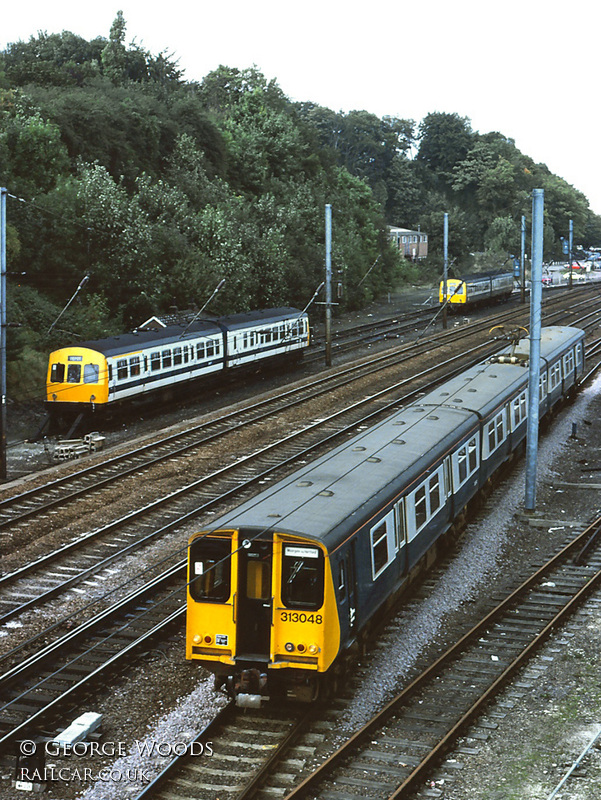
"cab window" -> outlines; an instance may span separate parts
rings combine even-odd
[[[197,601],[226,602],[230,597],[231,574],[231,539],[219,539],[201,538],[192,542],[190,549],[189,585],[192,598]]]
[[[65,365],[61,363],[56,363],[51,365],[51,376],[50,378],[51,382],[56,382],[63,383],[65,374]]]
[[[282,558],[282,583],[281,592],[283,605],[290,608],[317,609],[322,607],[324,594],[324,558],[321,550],[315,547],[284,544]]]
[[[93,383],[99,383],[99,365],[93,364],[86,364],[84,367],[84,383],[88,384]]]
[[[81,364],[69,364],[67,368],[67,383],[79,383],[81,378]]]

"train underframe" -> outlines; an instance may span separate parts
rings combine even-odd
[[[167,407],[177,402],[190,402],[199,398],[199,391],[217,388],[236,378],[243,378],[261,371],[278,370],[283,366],[292,368],[302,361],[304,351],[298,350],[262,361],[224,370],[144,392],[138,395],[100,404],[59,402],[45,401],[44,405],[47,415],[47,422],[39,434],[52,435],[65,434],[68,438],[88,429],[96,428],[104,422],[109,422],[123,417],[130,413],[135,413],[144,408],[163,406]]]

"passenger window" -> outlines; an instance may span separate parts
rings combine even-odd
[[[372,575],[374,579],[394,560],[395,548],[396,527],[395,520],[395,513],[393,509],[376,525],[371,530],[372,566]]]
[[[285,544],[283,548],[282,565],[281,591],[283,604],[287,607],[313,609],[322,608],[324,592],[324,560],[322,551],[318,548]]]
[[[387,529],[385,520],[377,526],[371,531],[372,541],[373,567],[374,577],[380,573],[389,562]]]
[[[51,382],[56,382],[63,383],[65,374],[65,365],[61,363],[56,363],[51,365]]]
[[[171,367],[172,361],[172,355],[171,350],[162,350],[162,365],[164,369]]]
[[[156,351],[151,353],[151,371],[159,371],[161,367],[161,356],[160,352]]]
[[[173,362],[174,366],[181,365],[182,363],[182,348],[180,347],[175,347],[173,350]]]
[[[69,364],[67,368],[67,383],[79,383],[81,378],[81,364]]]
[[[84,367],[84,383],[89,384],[94,384],[99,382],[99,366],[95,364],[86,364]]]
[[[467,446],[463,446],[458,452],[457,462],[459,483],[461,486],[467,478],[468,473],[467,460]]]
[[[417,532],[424,525],[427,520],[426,495],[425,487],[421,486],[415,493],[415,505],[416,527]]]
[[[128,375],[128,367],[126,359],[121,359],[117,361],[117,379],[122,380],[127,379]]]
[[[478,465],[477,439],[474,437],[468,444],[468,451],[469,473],[472,474],[476,469]]]
[[[140,359],[139,355],[131,357],[129,362],[130,376],[133,377],[139,376],[141,372]]]
[[[205,358],[205,347],[204,343],[200,343],[198,344],[197,345],[197,359],[201,360]]]
[[[440,506],[441,502],[439,475],[437,473],[429,479],[429,487],[430,515],[433,515]]]
[[[192,542],[190,549],[190,567],[189,578],[190,592],[193,599],[199,602],[204,601],[226,602],[230,595],[231,573],[231,539],[217,539],[201,538]]]

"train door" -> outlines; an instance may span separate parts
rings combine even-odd
[[[407,523],[405,501],[404,496],[396,504],[394,508],[395,514],[394,522],[395,526],[394,536],[395,544],[395,554],[398,575],[404,575],[407,570]]]
[[[347,630],[351,632],[355,630],[357,622],[356,617],[356,585],[355,562],[355,543],[353,540],[338,564],[338,597],[340,620],[342,627],[347,626]]]
[[[272,619],[272,541],[243,539],[238,554],[238,583],[236,619],[237,638],[236,657],[243,659],[250,658],[269,661]]]
[[[115,399],[116,379],[116,366],[114,363],[108,362],[108,385],[109,399]]]
[[[352,541],[346,555],[346,562],[348,581],[349,613],[349,626],[351,631],[355,630],[357,624],[356,615],[356,580],[355,557],[355,541]]]

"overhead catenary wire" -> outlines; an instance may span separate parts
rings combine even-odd
[[[89,275],[86,275],[81,281],[78,286],[76,290],[67,303],[61,311],[48,330],[46,335],[50,334],[53,329],[57,323],[70,306],[73,301],[89,280]]]

